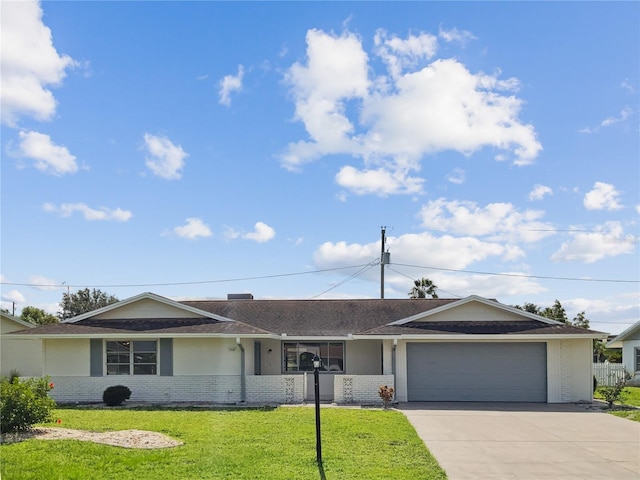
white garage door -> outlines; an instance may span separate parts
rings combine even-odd
[[[407,343],[408,401],[481,401],[504,402],[547,402],[546,343],[526,343]]]

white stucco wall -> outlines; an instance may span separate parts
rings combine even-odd
[[[511,320],[527,320],[523,316],[478,302],[474,301],[424,317],[424,321],[488,321]],[[418,318],[415,322],[421,322]]]
[[[625,368],[633,377],[629,383],[633,385],[640,385],[640,371],[636,371],[635,365],[635,361],[636,349],[640,349],[640,339],[628,339],[623,342],[623,351],[622,349],[623,363]]]
[[[129,319],[136,318],[194,318],[196,315],[186,310],[162,303],[152,299],[142,299],[131,304],[122,306],[95,316],[92,318],[101,319],[118,319],[125,318]]]
[[[60,375],[69,376],[90,376],[90,341],[87,339],[49,339],[43,341],[44,347],[44,354],[45,374],[52,376]]]
[[[593,352],[593,341],[589,339],[576,339],[574,340],[552,340],[547,342],[547,386],[549,403],[566,403],[584,401],[592,402],[593,378],[592,366]]]
[[[43,376],[42,357],[42,341],[37,339],[19,340],[5,334],[16,331],[23,330],[28,327],[3,314],[0,323],[0,376],[7,376],[14,370],[18,372],[20,376]]]
[[[356,340],[345,342],[345,369],[347,374],[354,375],[378,375],[382,374],[382,342],[379,340]]]
[[[279,340],[263,339],[261,341],[261,375],[280,375],[282,372],[282,350],[281,343]]]
[[[173,374],[177,376],[182,375],[240,375],[241,353],[235,339],[203,338],[176,338],[173,342]]]

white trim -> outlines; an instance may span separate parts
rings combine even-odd
[[[617,344],[623,341],[629,336],[634,333],[638,329],[640,329],[640,321],[639,321],[629,327],[606,344],[606,348],[621,348],[623,344]]]
[[[146,333],[99,333],[85,334],[41,334],[37,335],[33,334],[11,334],[10,338],[21,339],[93,339],[97,338],[102,339],[116,339],[123,338],[123,334],[128,338],[143,339],[166,338],[228,338],[271,339],[280,339],[278,335],[262,334],[237,334],[193,333],[165,333],[150,332]]]
[[[505,341],[532,340],[546,341],[557,339],[583,339],[587,338],[594,339],[598,339],[607,338],[607,333],[596,333],[574,334],[440,334],[408,335],[354,335],[354,339],[362,340],[381,339],[397,339],[407,341],[422,341],[426,340],[435,341],[483,341],[488,340],[492,341],[496,340]]]
[[[513,307],[502,304],[496,301],[487,299],[476,295],[472,295],[458,301],[447,304],[406,318],[386,324],[390,326],[398,325],[402,325],[440,313],[452,309],[456,308],[471,302],[476,302],[481,303],[487,306],[495,308],[545,323],[555,325],[565,325],[561,322],[557,321]]]
[[[196,315],[221,321],[230,322],[234,320],[221,316],[193,307],[185,305],[181,303],[159,295],[150,292],[146,292],[120,301],[92,311],[64,320],[59,323],[73,323],[105,313],[123,307],[144,299],[152,300],[173,307],[196,314]]]

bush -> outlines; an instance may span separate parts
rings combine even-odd
[[[50,382],[48,377],[42,378],[33,378],[22,380],[16,376],[11,378],[1,378],[0,383],[0,430],[4,433],[31,429],[34,424],[52,420],[52,409],[56,407],[55,401],[47,394],[55,386]]]
[[[122,404],[125,400],[129,399],[131,394],[131,390],[127,387],[122,385],[117,385],[108,387],[103,393],[103,402],[108,406],[118,406]]]
[[[393,400],[394,394],[394,388],[385,385],[379,387],[378,393],[380,397],[383,401],[384,409],[389,408]]]
[[[596,377],[594,374],[593,379],[593,392],[595,392],[597,390],[598,386],[598,382]]]
[[[623,401],[625,394],[625,388],[628,381],[632,378],[630,374],[625,370],[623,375],[617,379],[613,386],[602,386],[597,390],[602,396],[607,403],[609,408],[613,408],[614,402],[618,402]]]

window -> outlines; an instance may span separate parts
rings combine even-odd
[[[296,372],[313,371],[313,356],[318,355],[322,362],[321,371],[344,372],[344,342],[285,342],[283,345],[283,372]]]
[[[635,348],[635,370],[636,372],[640,371],[640,348]]]
[[[157,375],[157,342],[154,340],[146,341],[106,341],[106,353],[107,375]]]

